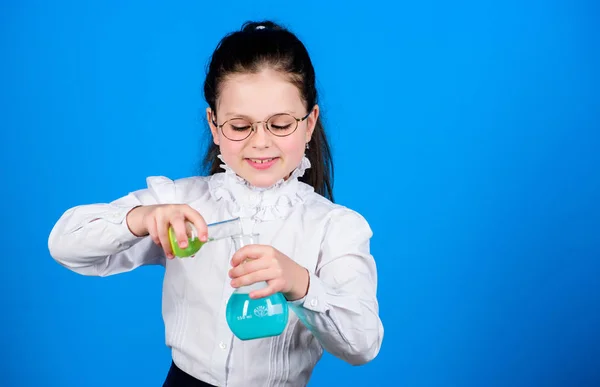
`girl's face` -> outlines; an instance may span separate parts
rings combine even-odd
[[[307,119],[298,123],[297,129],[291,134],[285,137],[278,137],[267,130],[263,122],[276,114],[288,113],[297,118],[302,118],[308,113],[297,88],[280,73],[271,69],[267,69],[255,74],[237,74],[229,76],[222,84],[215,117],[213,117],[211,109],[207,108],[207,117],[215,144],[219,146],[221,154],[225,162],[238,175],[256,187],[266,188],[271,186],[281,179],[286,179],[300,163],[304,155],[306,144],[310,141],[319,113],[318,106],[314,107]],[[255,129],[246,140],[233,141],[224,136],[222,130],[213,125],[213,120],[219,125],[233,118],[245,118],[250,122],[263,121],[254,125]]]

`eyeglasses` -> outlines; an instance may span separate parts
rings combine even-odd
[[[256,129],[256,125],[260,123],[264,123],[267,130],[274,135],[280,137],[288,136],[295,132],[299,123],[303,121],[312,113],[310,112],[301,118],[297,118],[290,114],[286,113],[281,113],[273,115],[265,121],[260,121],[252,122],[244,118],[235,118],[225,121],[223,124],[219,125],[212,119],[213,124],[222,131],[223,135],[230,140],[235,141],[242,141],[249,137]]]

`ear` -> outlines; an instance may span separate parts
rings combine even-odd
[[[209,125],[213,139],[213,142],[217,145],[219,145],[219,135],[217,127],[214,125],[213,120],[213,115],[212,111],[210,107],[209,106],[206,110],[206,115],[207,121]]]
[[[313,133],[319,116],[319,106],[315,105],[308,118],[307,119],[308,127],[307,125],[306,136],[306,143],[310,142]]]

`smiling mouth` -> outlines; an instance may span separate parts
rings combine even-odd
[[[261,159],[253,158],[249,158],[247,159],[253,162],[258,164],[262,164],[270,162],[276,159],[278,157],[274,157],[272,158],[259,158]]]

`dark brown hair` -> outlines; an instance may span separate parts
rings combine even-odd
[[[228,34],[219,42],[209,62],[204,87],[204,96],[211,110],[215,112],[221,84],[229,75],[243,73],[257,73],[265,67],[269,67],[288,75],[290,80],[299,90],[308,111],[317,104],[317,93],[315,72],[309,55],[303,43],[289,30],[271,21],[246,22],[239,31]],[[311,185],[317,193],[333,201],[333,165],[330,148],[321,117],[319,117],[309,144],[306,155],[312,165],[299,180]],[[210,175],[221,172],[220,166],[221,162],[217,157],[220,153],[218,146],[209,140],[207,150],[203,160],[203,167]]]

